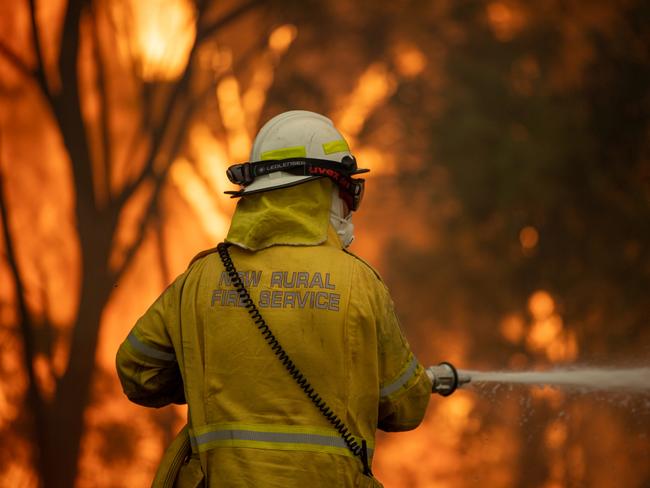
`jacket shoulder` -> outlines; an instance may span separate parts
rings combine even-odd
[[[194,263],[211,254],[217,252],[217,247],[212,248],[201,251],[193,257],[189,264],[188,263],[188,268],[190,268]]]
[[[346,249],[343,249],[343,252],[355,259],[357,261],[361,263],[362,267],[369,271],[382,283],[384,283],[379,273],[375,268],[362,258],[357,255]]]

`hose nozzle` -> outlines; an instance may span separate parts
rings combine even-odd
[[[467,374],[463,373],[459,374],[456,368],[451,364],[447,362],[443,362],[435,366],[430,366],[425,370],[432,383],[432,392],[437,393],[443,396],[450,396],[458,387],[471,381],[471,377]]]

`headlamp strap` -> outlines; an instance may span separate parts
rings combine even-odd
[[[339,162],[312,158],[289,158],[280,160],[270,160],[250,163],[251,177],[255,177],[281,171],[300,176],[326,176],[335,178],[339,175],[350,177],[348,176],[356,170],[356,165],[347,166]]]
[[[351,157],[346,158],[341,162],[312,158],[297,157],[278,160],[270,160],[237,164],[227,169],[227,176],[231,182],[245,187],[252,183],[256,177],[280,171],[297,176],[326,177],[333,181],[341,190],[340,195],[346,202],[351,209],[356,210],[363,192],[363,179],[352,179],[352,175],[369,171],[357,169],[356,160]],[[227,192],[239,197],[244,190],[236,192]]]
[[[246,186],[253,182],[256,177],[280,171],[299,176],[315,176],[328,177],[345,191],[355,194],[355,184],[350,175],[356,171],[356,164],[347,166],[341,163],[326,160],[307,158],[290,158],[286,159],[250,162],[234,165],[228,169],[227,176],[231,182],[242,186]]]

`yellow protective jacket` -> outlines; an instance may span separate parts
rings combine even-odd
[[[172,403],[188,403],[188,428],[182,432],[164,458],[153,486],[282,487],[331,487],[372,486],[373,481],[361,474],[361,463],[347,448],[342,439],[296,384],[257,329],[230,281],[217,252],[207,251],[196,257],[187,270],[174,281],[138,321],[117,353],[117,369],[125,393],[134,403],[157,408]],[[319,205],[326,202],[332,188],[321,180],[288,190],[262,194],[252,207],[238,206],[228,238],[240,246],[230,246],[230,254],[256,305],[291,359],[333,411],[341,418],[358,441],[366,440],[371,458],[376,428],[393,432],[414,429],[422,420],[431,392],[431,383],[411,351],[399,327],[388,290],[371,267],[342,248],[334,230],[325,221],[324,235],[304,233],[305,242],[300,245],[280,245],[281,230],[275,242],[239,231],[239,210],[248,218],[257,211],[264,220],[290,218],[268,212],[268,208],[282,208],[282,193],[310,191]],[[192,456],[184,458],[191,445]]]

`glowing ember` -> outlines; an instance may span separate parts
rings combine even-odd
[[[525,226],[520,232],[519,237],[521,245],[526,251],[533,248],[537,245],[539,238],[538,230],[531,226]]]
[[[553,313],[555,306],[554,302],[549,293],[543,290],[540,290],[531,295],[528,304],[530,312],[536,320],[543,320]]]

